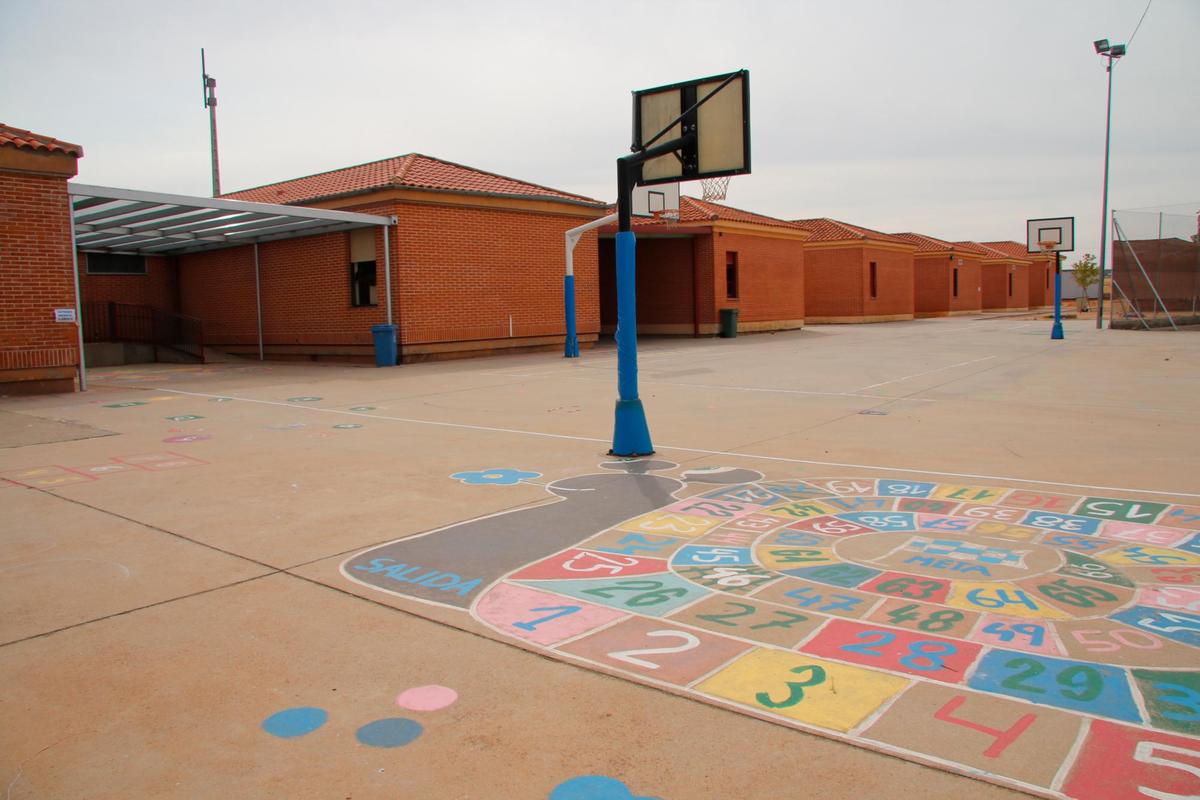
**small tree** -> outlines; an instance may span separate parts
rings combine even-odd
[[[1079,303],[1078,310],[1083,311],[1089,311],[1087,291],[1090,286],[1096,284],[1098,280],[1098,267],[1094,254],[1087,253],[1072,265],[1073,275],[1076,283],[1080,286],[1082,293]]]

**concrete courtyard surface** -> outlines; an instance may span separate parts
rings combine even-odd
[[[10,798],[379,797],[545,798],[578,775],[610,776],[629,792],[582,797],[865,797],[906,790],[930,798],[1021,796],[1015,787],[1050,796],[1083,796],[1059,762],[1088,747],[1079,719],[1094,737],[1128,718],[1110,708],[1031,705],[1045,724],[1004,756],[976,763],[953,748],[965,729],[920,733],[950,691],[925,681],[844,727],[843,742],[820,735],[821,722],[749,711],[727,690],[691,691],[737,652],[678,680],[641,679],[584,651],[586,639],[539,642],[467,608],[467,571],[389,592],[369,573],[346,577],[395,540],[442,529],[399,547],[436,549],[462,533],[458,557],[492,581],[638,514],[722,485],[706,468],[731,468],[769,480],[878,479],[1134,500],[1170,509],[1200,507],[1199,336],[1162,332],[1096,331],[1088,321],[1067,321],[1065,341],[1049,341],[1049,321],[987,317],[832,327],[727,340],[647,340],[641,346],[641,389],[660,464],[642,476],[607,457],[615,392],[615,351],[602,346],[573,361],[542,353],[392,368],[241,362],[207,365],[144,365],[94,370],[89,393],[0,400],[0,773]],[[1177,763],[1143,784],[1181,797],[1200,793],[1194,728],[1200,709],[1186,703],[1160,730]],[[279,711],[319,708],[324,723],[305,735],[273,735],[263,724]],[[1186,637],[1159,643],[1163,661],[1128,663],[1192,675],[1200,666]],[[458,699],[438,708],[397,705],[402,691],[432,685],[452,688]],[[1142,549],[1155,562],[1116,561],[1145,598],[1152,570],[1176,557]],[[642,492],[609,509],[578,494],[624,481]],[[980,704],[980,725],[1009,728],[1009,699]],[[1002,787],[947,771],[989,773]],[[502,522],[531,519],[527,536]],[[878,681],[901,682],[898,670],[883,670]]]

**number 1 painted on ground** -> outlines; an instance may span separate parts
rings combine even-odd
[[[542,607],[530,609],[531,612],[556,612],[544,617],[529,621],[512,623],[514,627],[531,632],[533,632],[538,625],[582,610],[582,606],[572,605],[564,606]]]

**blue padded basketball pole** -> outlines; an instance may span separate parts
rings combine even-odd
[[[618,365],[618,399],[616,403],[613,443],[609,454],[628,457],[651,455],[654,451],[643,406],[638,393],[636,310],[636,240],[631,223],[632,191],[641,176],[641,166],[647,160],[674,152],[691,141],[695,134],[688,135],[617,159],[618,185],[617,209],[618,229],[615,242],[617,299],[618,305],[616,337]]]
[[[1054,287],[1055,291],[1054,320],[1051,336],[1051,340],[1060,340],[1064,339],[1063,328],[1061,318],[1061,267],[1060,265],[1061,255],[1057,250],[1055,253],[1055,274]]]

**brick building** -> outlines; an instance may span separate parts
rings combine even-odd
[[[959,242],[958,245],[980,247],[985,254],[981,264],[982,269],[983,311],[1012,311],[1029,309],[1030,287],[1030,262],[1027,257],[1022,257],[997,248],[972,242]]]
[[[828,218],[796,220],[795,224],[812,235],[805,245],[805,318],[807,323],[851,323],[908,320],[914,318],[914,263],[915,245],[899,237]]]
[[[639,334],[704,336],[718,333],[720,309],[739,309],[738,331],[753,332],[802,328],[805,317],[805,255],[803,244],[809,235],[793,223],[685,196],[680,198],[679,220],[662,217],[633,219],[633,229],[637,238],[637,317]],[[615,331],[617,313],[614,240],[616,224],[601,229],[600,252],[600,313],[603,332]]]
[[[985,254],[982,248],[953,243],[918,233],[907,232],[894,235],[914,245],[914,315],[918,318],[937,317],[979,313],[982,307],[981,264]]]
[[[1039,309],[1052,307],[1054,298],[1054,285],[1055,259],[1053,255],[1027,253],[1027,245],[1013,241],[980,242],[980,244],[991,249],[999,251],[1017,259],[1028,261],[1028,308]]]
[[[67,181],[77,173],[77,161],[84,153],[80,146],[0,123],[0,394],[72,391],[80,360],[78,323],[74,321],[56,321],[56,310],[77,310]]]
[[[599,201],[417,154],[410,154],[222,195],[224,199],[355,212],[397,218],[390,235],[391,289],[401,361],[454,357],[519,348],[561,348],[565,332],[562,292],[565,231],[605,213]],[[83,293],[86,300],[142,303],[202,320],[206,345],[234,354],[257,354],[259,346],[257,291],[262,299],[262,351],[271,359],[367,361],[372,360],[371,326],[385,321],[383,229],[361,229],[258,244],[258,287],[251,245],[139,261],[139,274],[85,275]],[[599,330],[596,236],[584,236],[575,253],[579,340],[585,347],[596,339]]]

